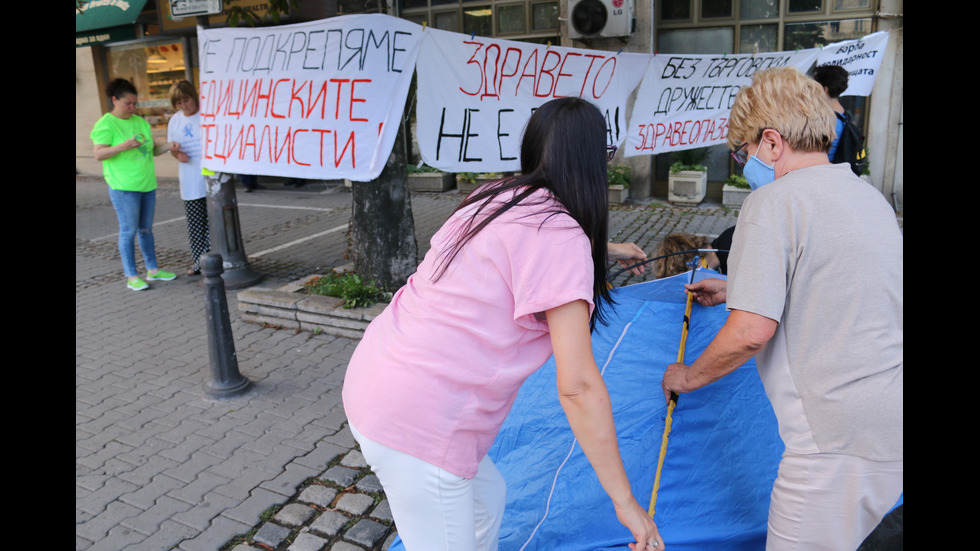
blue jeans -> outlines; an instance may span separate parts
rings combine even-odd
[[[115,190],[109,187],[109,196],[116,211],[119,223],[119,238],[118,245],[125,275],[130,278],[138,275],[136,267],[134,240],[138,239],[141,252],[143,256],[145,265],[148,271],[153,271],[157,269],[157,261],[155,251],[155,245],[152,230],[156,198],[156,191],[142,192]]]

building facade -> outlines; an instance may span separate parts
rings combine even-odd
[[[460,33],[581,48],[644,53],[713,54],[781,51],[810,48],[885,31],[889,32],[888,46],[871,97],[846,97],[841,100],[867,134],[871,169],[868,180],[900,211],[903,206],[903,0],[635,0],[388,0],[387,12],[423,25]],[[197,83],[196,17],[172,18],[168,0],[93,0],[101,8],[125,3],[125,14],[80,25],[76,15],[76,171],[100,175],[102,166],[94,160],[88,134],[96,119],[111,108],[102,91],[110,78],[130,78],[140,92],[140,111],[160,137],[165,136],[166,123],[172,111],[166,93],[171,83],[184,78]],[[670,154],[617,160],[633,168],[633,196],[665,197]],[[365,0],[301,0],[300,7],[282,19],[288,23],[315,20],[353,11],[352,3],[364,7]],[[738,169],[727,154],[727,145],[711,147],[708,154],[709,198],[720,198],[721,182]],[[162,177],[176,175],[176,162],[160,156],[157,170]],[[238,5],[264,11],[262,0],[234,0]],[[205,22],[208,26],[224,26],[225,15],[209,16]],[[610,28],[625,16],[629,28],[606,32],[595,29]]]

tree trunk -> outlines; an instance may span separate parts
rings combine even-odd
[[[403,129],[399,129],[398,135],[386,165],[379,177],[371,182],[352,182],[352,193],[351,242],[349,256],[354,261],[354,270],[366,282],[373,281],[375,285],[389,291],[394,291],[406,283],[407,279],[416,269],[418,262],[418,248],[414,230],[414,222],[407,182],[405,150]]]

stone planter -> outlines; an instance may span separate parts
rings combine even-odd
[[[326,333],[330,335],[358,339],[362,337],[365,329],[372,320],[383,311],[388,303],[378,303],[366,308],[346,309],[342,307],[342,299],[318,295],[309,295],[302,292],[304,282],[314,276],[309,277],[277,289],[247,289],[239,292],[237,296],[242,320],[251,323],[266,324],[289,329]]]
[[[434,173],[421,173],[409,174],[407,181],[408,188],[412,191],[432,191],[441,192],[446,191],[454,187],[455,183],[455,173],[436,172]]]
[[[611,204],[619,204],[623,203],[627,200],[629,193],[628,187],[621,185],[613,184],[608,186],[608,202]]]
[[[698,204],[704,199],[707,189],[707,173],[699,171],[681,171],[670,173],[668,181],[668,198],[670,202],[686,204]]]
[[[722,189],[723,201],[723,205],[727,207],[741,207],[744,200],[752,190],[751,189],[739,188],[725,184]]]

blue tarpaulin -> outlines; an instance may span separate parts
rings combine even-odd
[[[773,413],[758,376],[753,360],[717,382],[680,397],[676,407],[657,498],[655,520],[670,550],[764,550],[769,496],[783,449]],[[572,433],[558,401],[553,358],[526,381],[489,454],[507,482],[507,506],[500,533],[500,551],[625,549],[632,536],[616,519],[614,509]],[[621,453],[636,497],[644,508],[649,505],[666,415],[666,404],[660,384],[666,366],[677,360],[685,306],[684,283],[690,280],[690,273],[613,290],[616,308],[609,310],[609,320],[593,334],[594,355],[610,393]],[[693,361],[711,341],[728,317],[724,305],[710,308],[693,305],[685,361]],[[697,279],[722,275],[698,271]],[[398,539],[390,549],[404,550]]]

